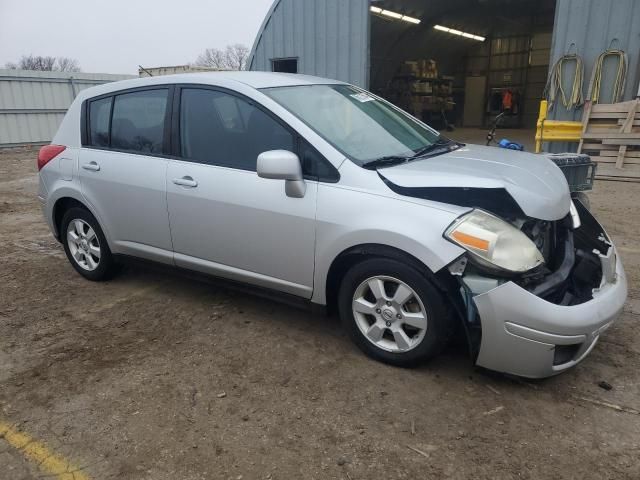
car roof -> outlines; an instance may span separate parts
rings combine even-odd
[[[290,86],[325,84],[343,84],[343,82],[320,77],[299,74],[268,72],[246,71],[218,71],[214,72],[201,72],[138,78],[108,83],[93,87],[82,92],[82,98],[89,98],[121,90],[155,85],[178,84],[191,83],[217,85],[223,82],[237,82],[256,89]]]

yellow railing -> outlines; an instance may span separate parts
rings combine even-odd
[[[540,154],[543,142],[554,142],[558,141],[579,142],[582,130],[582,122],[570,121],[547,120],[547,107],[548,105],[546,100],[542,100],[540,104],[539,116],[538,118],[535,138],[536,142],[535,152]]]

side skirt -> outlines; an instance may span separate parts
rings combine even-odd
[[[269,300],[271,300],[299,309],[309,311],[314,315],[323,316],[327,316],[328,314],[326,305],[315,303],[303,298],[290,294],[263,287],[248,284],[220,277],[179,267],[169,265],[149,260],[122,254],[114,254],[115,260],[120,263],[137,267],[142,267],[149,270],[164,273],[169,272],[185,278],[213,285],[220,288],[225,288]]]

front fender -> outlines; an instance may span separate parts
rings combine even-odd
[[[463,249],[444,239],[443,232],[458,217],[459,213],[432,207],[428,205],[351,189],[328,185],[320,185],[318,196],[316,247],[316,256],[312,302],[326,305],[326,283],[330,267],[335,259],[344,251],[363,244],[376,244],[391,247],[402,251],[414,257],[435,273],[464,253]]]

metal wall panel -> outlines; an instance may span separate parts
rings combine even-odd
[[[258,34],[249,58],[249,70],[272,71],[271,60],[279,58],[298,58],[298,72],[345,81],[364,87],[368,87],[369,65],[369,0],[275,0]]]
[[[51,141],[66,111],[71,104],[77,93],[84,89],[100,84],[135,77],[127,75],[119,75],[61,72],[48,72],[0,69],[0,148],[28,144],[46,143]]]
[[[624,50],[628,56],[628,70],[623,100],[630,100],[637,94],[640,77],[639,59],[640,51],[640,0],[557,0],[551,55],[552,66],[563,55],[568,52],[571,45],[575,44],[578,53],[583,59],[585,64],[584,85],[584,94],[586,98],[595,61],[602,52],[610,47]],[[565,120],[582,120],[582,109],[568,111],[560,104],[551,113],[549,118]],[[613,84],[613,63],[605,63],[602,88],[602,92],[610,92]],[[571,91],[572,75],[567,75],[564,87],[567,94]],[[607,103],[611,95],[603,95],[600,103]]]

